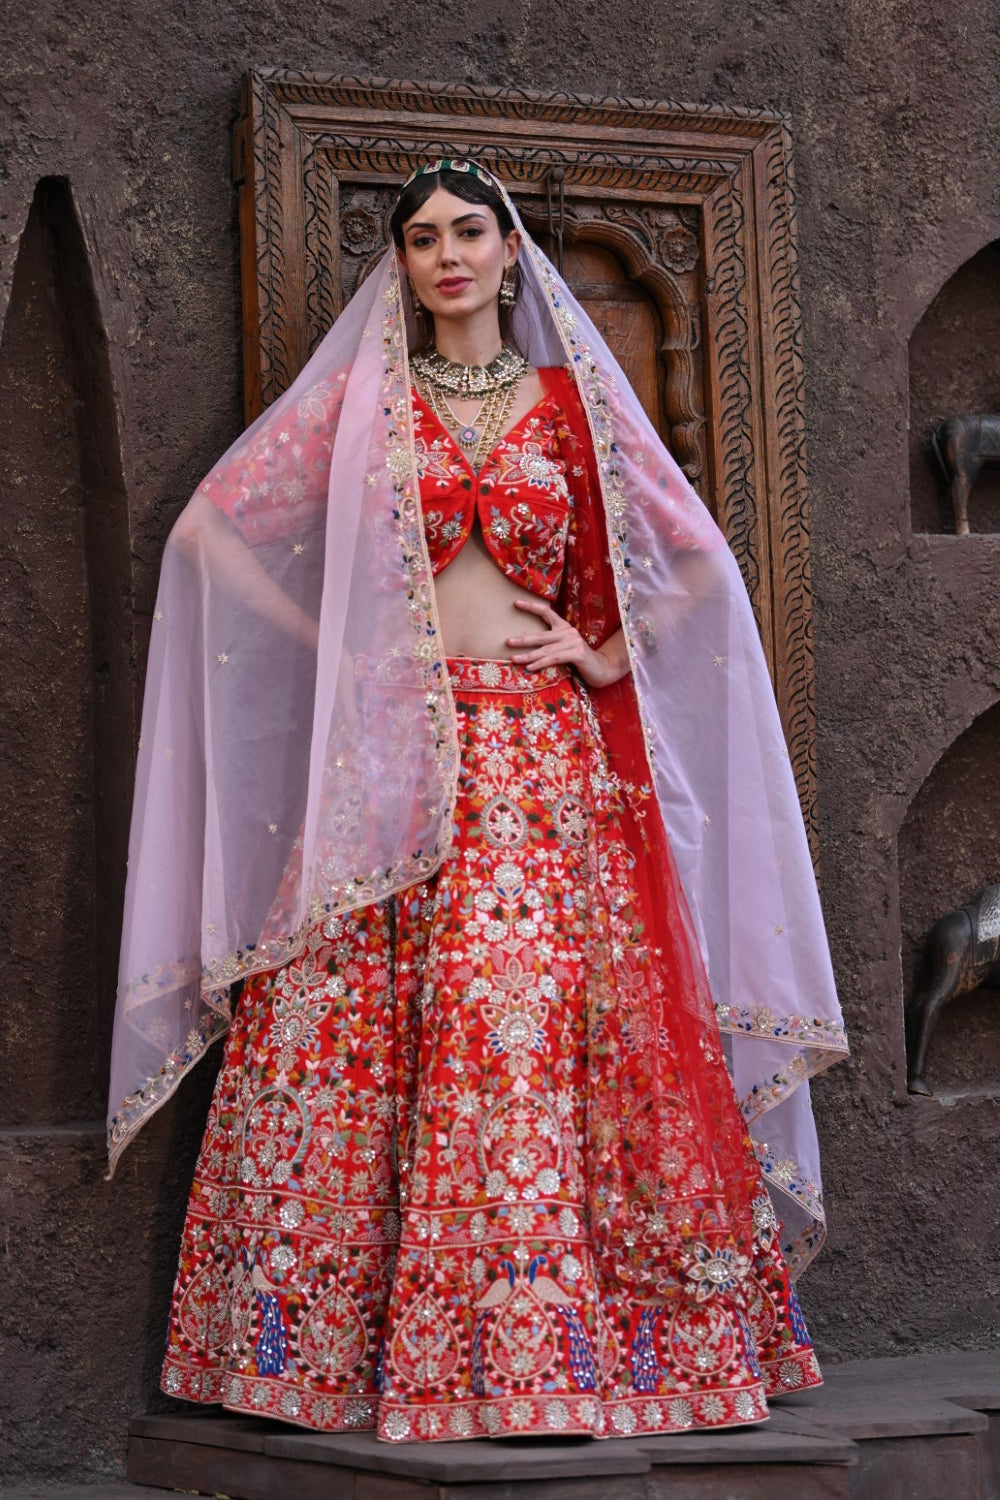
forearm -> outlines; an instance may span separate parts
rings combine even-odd
[[[602,661],[599,671],[599,682],[590,684],[604,686],[617,682],[629,674],[631,666],[624,629],[620,628],[592,653]]]
[[[210,501],[200,497],[178,524],[174,538],[177,546],[197,565],[207,568],[224,589],[241,600],[289,637],[315,650],[318,644],[318,623],[267,572],[233,526],[215,510]]]

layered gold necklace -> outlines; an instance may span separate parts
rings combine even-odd
[[[472,467],[477,473],[506,429],[519,382],[528,368],[527,360],[505,346],[490,364],[469,366],[445,359],[436,349],[414,356],[411,366],[431,408],[442,423],[453,434]],[[448,397],[461,400],[480,400],[479,410],[471,422],[463,422],[451,407]]]

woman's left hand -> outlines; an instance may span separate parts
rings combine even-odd
[[[544,633],[508,637],[506,643],[512,650],[511,659],[529,670],[538,670],[552,665],[571,664],[586,684],[594,689],[610,685],[628,674],[630,666],[623,630],[619,630],[597,649],[590,647],[577,630],[565,620],[542,599],[524,598],[514,600],[514,607],[535,615],[549,627]]]

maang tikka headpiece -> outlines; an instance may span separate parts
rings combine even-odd
[[[472,175],[502,192],[501,184],[490,172],[473,161],[465,158],[438,158],[422,165],[414,170],[402,185],[400,192],[405,190],[419,176],[432,174],[442,171],[450,171]]]

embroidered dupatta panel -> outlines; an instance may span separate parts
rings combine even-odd
[[[112,1159],[227,1024],[229,985],[294,957],[315,921],[398,893],[435,871],[449,846],[457,764],[454,710],[438,629],[416,477],[406,345],[407,308],[391,253],[361,289],[291,388],[235,443],[193,498],[168,544],[157,607],[140,750],[113,1069],[110,1135]],[[538,248],[526,239],[517,339],[535,366],[565,365],[596,506],[566,584],[565,611],[594,639],[623,622],[634,666],[631,681],[594,698],[615,771],[635,792],[652,928],[657,922],[657,882],[678,882],[678,910],[690,914],[691,984],[685,992],[696,1047],[724,1045],[767,1178],[779,1194],[792,1266],[807,1261],[823,1234],[818,1164],[806,1079],[845,1051],[809,853],[757,632],[738,570],[719,532],[656,436],[600,337]],[[633,1175],[620,1131],[616,1165],[609,1167],[607,1223],[616,1244],[640,1248],[657,1230],[655,1149]]]

